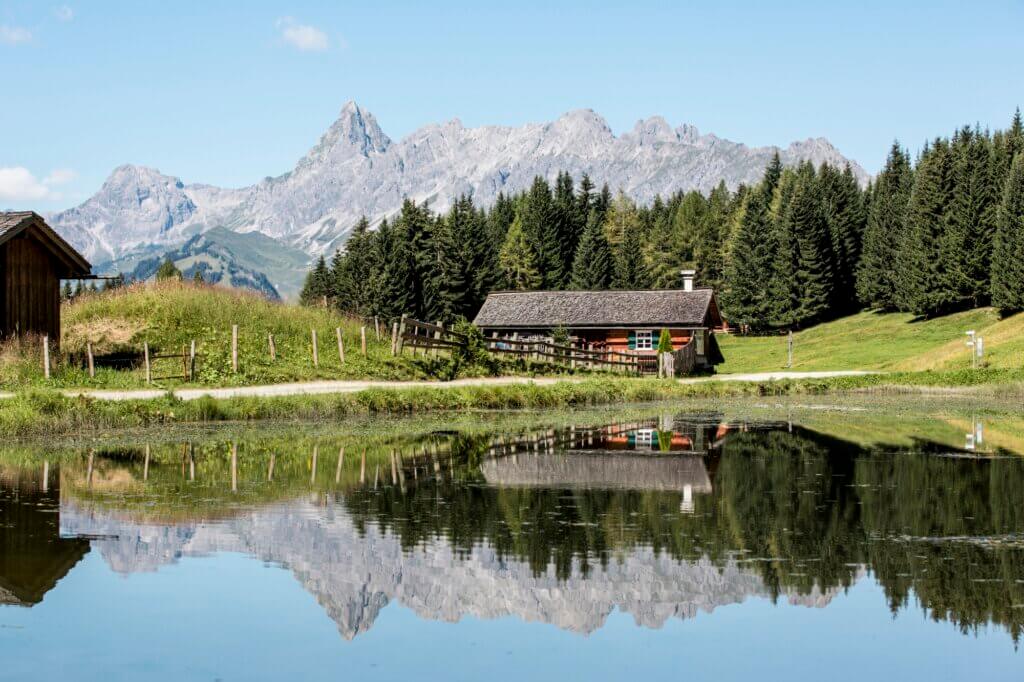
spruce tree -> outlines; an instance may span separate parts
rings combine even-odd
[[[532,247],[527,238],[521,219],[517,216],[509,229],[499,255],[499,262],[505,277],[505,283],[508,288],[518,290],[531,290],[539,288],[543,284],[543,279],[537,267],[537,259]]]
[[[377,296],[375,310],[386,318],[395,318],[404,315],[415,316],[412,294],[415,275],[411,266],[412,259],[406,232],[398,221],[391,223],[385,220],[378,229],[378,252],[381,256],[382,268],[381,283]]]
[[[542,277],[542,287],[549,289],[558,289],[564,284],[564,271],[562,257],[562,247],[560,243],[552,195],[547,181],[542,176],[536,176],[520,208],[519,214],[523,232],[535,255],[537,265]]]
[[[626,229],[619,247],[615,251],[613,286],[617,289],[642,289],[649,287],[649,280],[646,266],[643,256],[643,242],[640,228]]]
[[[574,185],[571,175],[567,172],[560,172],[557,178],[554,196],[554,226],[561,250],[563,280],[567,280],[572,270],[575,251],[585,225],[577,226],[577,202]],[[563,281],[561,285],[567,283]]]
[[[321,255],[313,269],[307,275],[300,296],[300,302],[304,305],[322,305],[323,297],[330,294],[330,274],[325,258]]]
[[[835,266],[833,311],[838,315],[854,312],[857,308],[856,275],[866,218],[863,212],[863,203],[859,186],[849,164],[841,171],[824,163],[819,173],[819,181]]]
[[[800,250],[797,236],[793,229],[792,217],[792,206],[794,193],[798,180],[798,173],[786,168],[779,178],[769,210],[771,225],[767,249],[770,254],[770,271],[768,275],[767,296],[768,322],[772,328],[788,329],[798,325],[801,293],[799,276],[800,268]],[[800,173],[813,173],[813,168],[806,164],[800,166]]]
[[[951,196],[951,154],[948,141],[937,138],[932,145],[923,151],[914,174],[914,182],[906,213],[906,230],[900,250],[899,271],[896,278],[897,301],[902,309],[920,316],[930,317],[949,310],[952,304],[952,293],[948,286],[948,266],[942,248]]]
[[[1004,187],[998,213],[992,264],[992,303],[1004,315],[1024,311],[1024,231],[1024,150],[1016,155]]]
[[[202,271],[197,265],[194,269],[193,274],[192,281],[194,285],[200,286],[204,285],[205,281],[203,276]]]
[[[61,295],[61,299],[65,301],[71,300],[73,297],[73,293],[70,281],[65,279],[62,289]]]
[[[333,287],[338,306],[343,310],[360,315],[369,315],[375,312],[374,305],[377,298],[382,264],[376,249],[376,242],[378,235],[369,231],[369,222],[364,216],[356,223],[346,244],[343,258],[332,267]]]
[[[700,284],[717,290],[721,290],[724,274],[724,264],[725,246],[728,235],[728,227],[732,218],[731,211],[731,195],[723,180],[711,193],[708,198],[706,215],[695,237],[693,245],[693,257],[697,280]]]
[[[965,128],[954,136],[951,153],[951,195],[946,217],[946,227],[941,246],[941,257],[946,264],[947,286],[950,302],[949,309],[971,308],[989,304],[991,285],[990,279],[992,248],[999,194],[995,185],[995,172],[991,150],[991,143],[987,135]]]
[[[158,281],[172,279],[182,280],[182,273],[176,266],[174,262],[168,254],[158,268],[155,275],[155,279]]]
[[[834,299],[834,276],[835,266],[830,232],[813,166],[808,162],[797,175],[792,198],[787,211],[789,227],[797,248],[797,270],[794,277],[798,283],[798,295],[799,305],[796,312],[797,324],[808,325],[823,321],[830,316]]]
[[[873,189],[857,272],[857,293],[861,302],[870,307],[885,310],[895,310],[897,306],[895,275],[903,266],[898,260],[905,230],[906,211],[913,180],[913,174],[909,158],[898,142],[893,142],[885,166],[876,179]]]
[[[781,166],[776,157],[769,165],[762,181],[757,187],[743,193],[743,204],[737,211],[737,221],[729,250],[721,299],[724,313],[729,322],[745,331],[762,332],[770,327],[770,310],[769,287],[773,270],[773,254],[771,247],[773,226],[770,207],[781,173]]]
[[[603,230],[594,211],[583,234],[577,249],[573,265],[570,288],[580,290],[606,290],[611,285],[613,270],[613,261],[611,249],[608,243]]]

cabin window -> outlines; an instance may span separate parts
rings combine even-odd
[[[638,447],[651,447],[654,441],[655,431],[652,429],[638,429],[635,434],[635,445]]]
[[[653,350],[654,348],[653,331],[649,330],[639,330],[635,332],[635,350]]]

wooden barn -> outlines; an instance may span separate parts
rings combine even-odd
[[[597,291],[540,291],[494,292],[487,297],[473,323],[488,336],[527,338],[534,336],[549,336],[556,328],[565,328],[572,337],[597,349],[656,355],[661,329],[670,331],[674,348],[678,350],[694,339],[698,367],[709,368],[724,361],[713,332],[724,327],[714,292],[710,289],[685,288],[669,290]]]
[[[0,212],[0,337],[31,333],[48,335],[55,345],[60,338],[60,294],[61,280],[88,277],[92,266],[35,212]]]

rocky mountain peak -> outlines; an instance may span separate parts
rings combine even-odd
[[[635,124],[632,135],[639,145],[643,146],[657,143],[674,142],[678,139],[675,132],[664,118],[660,116],[653,116],[644,120],[640,120]]]

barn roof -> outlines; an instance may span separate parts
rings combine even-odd
[[[489,294],[474,321],[477,326],[502,328],[547,329],[563,326],[571,328],[699,327],[708,325],[717,326],[721,323],[713,291],[709,289],[696,289],[691,291],[677,290],[495,292]]]
[[[0,212],[0,246],[33,225],[37,228],[43,241],[74,270],[74,275],[88,275],[91,271],[92,266],[85,258],[44,221],[41,216],[32,211],[21,211],[17,212]]]

